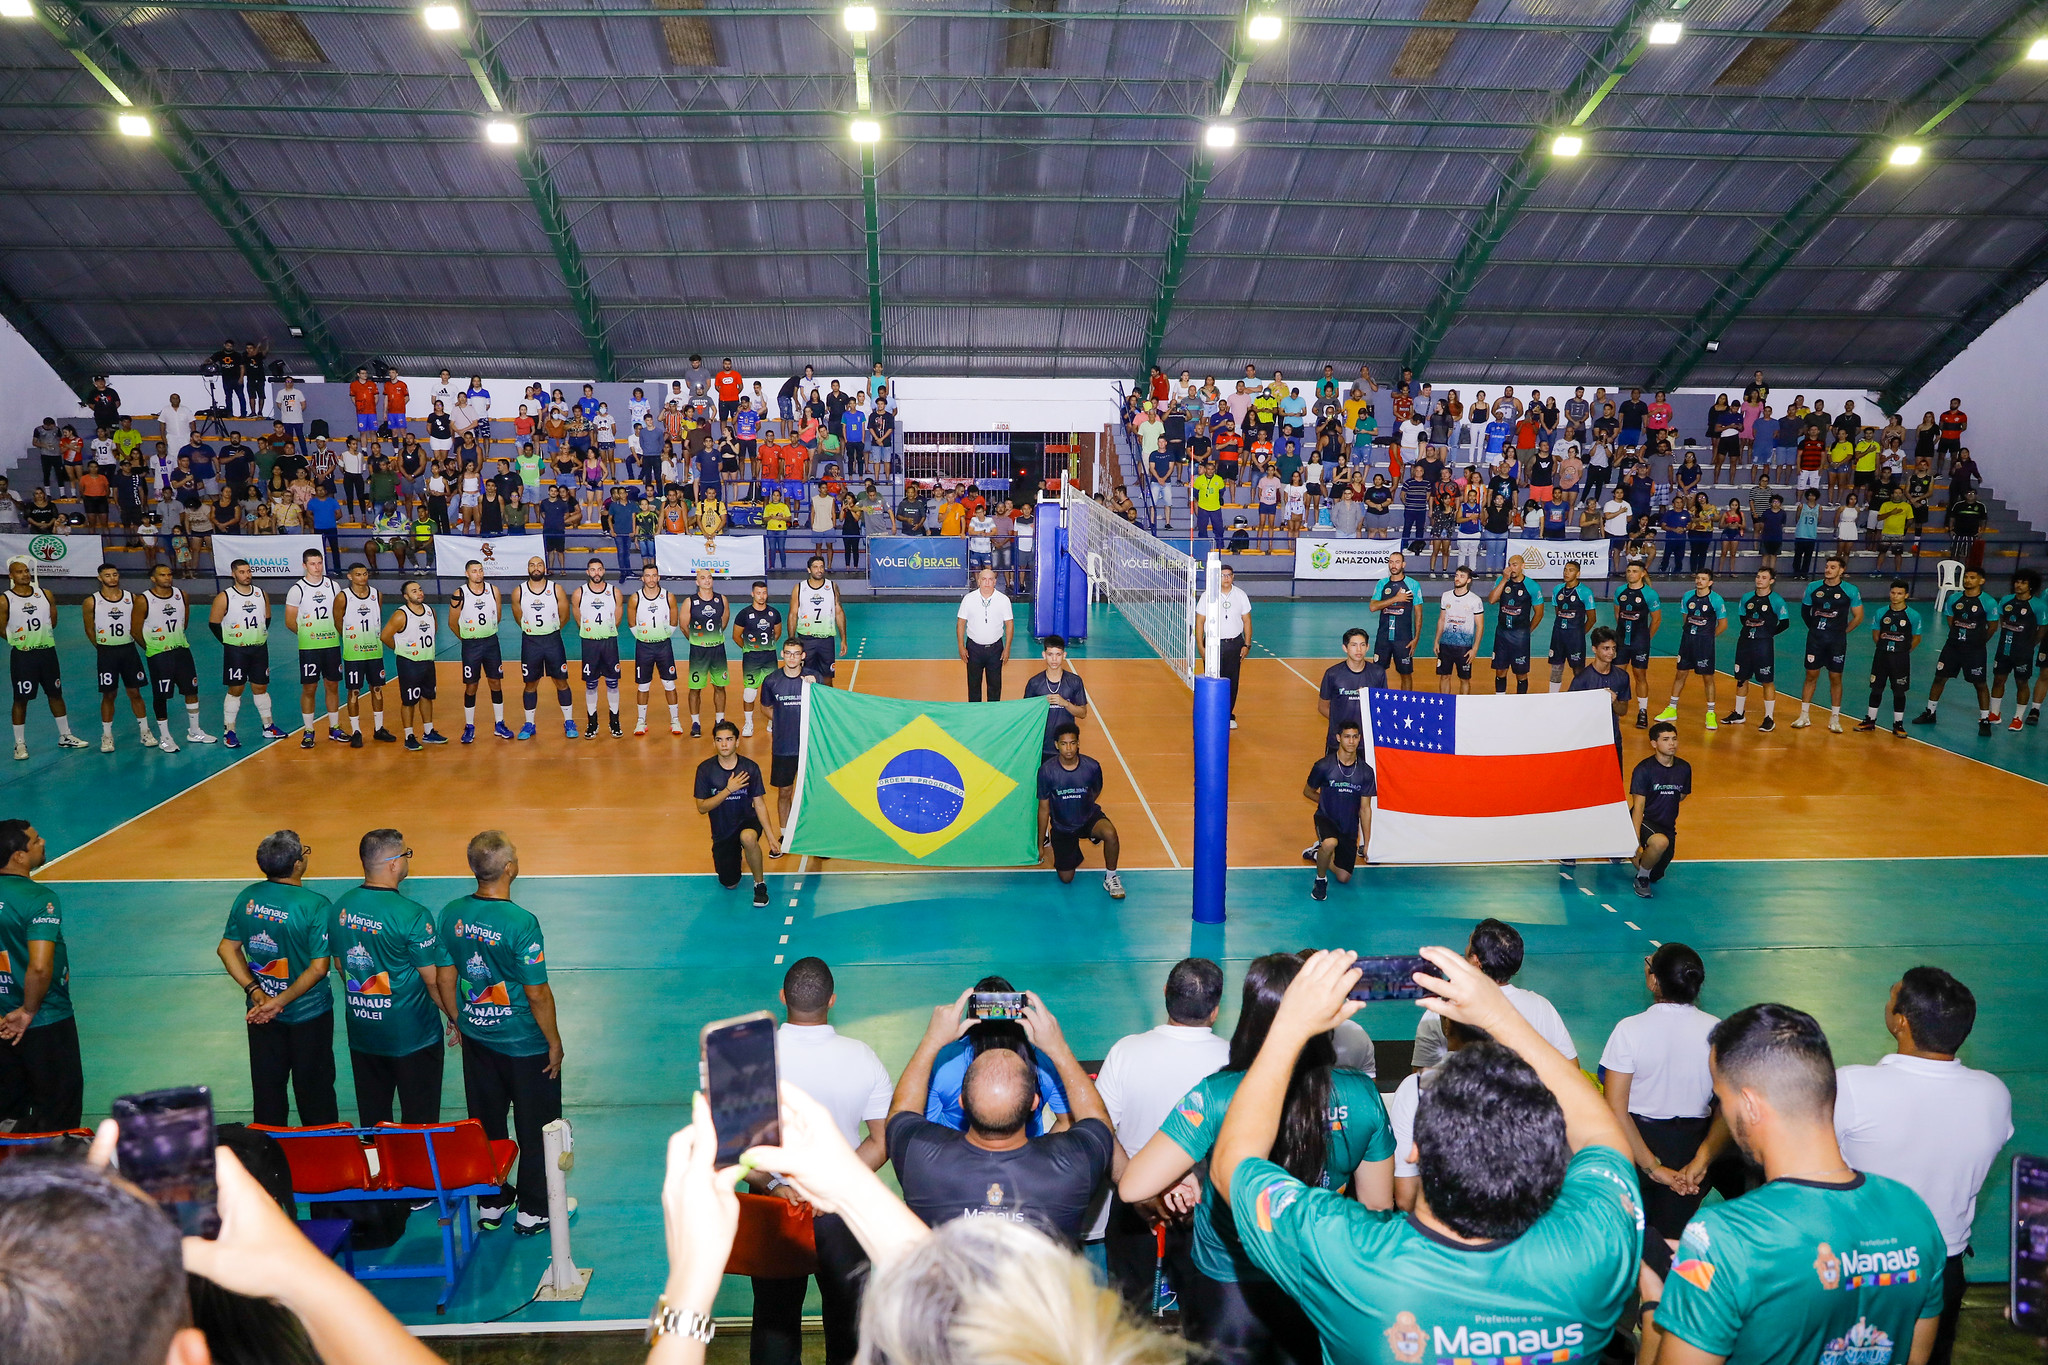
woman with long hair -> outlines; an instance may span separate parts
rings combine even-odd
[[[1271,954],[1249,963],[1227,1065],[1184,1095],[1156,1134],[1131,1159],[1117,1187],[1121,1198],[1134,1204],[1164,1197],[1167,1209],[1185,1209],[1194,1197],[1191,1182],[1199,1169],[1201,1190],[1191,1233],[1192,1282],[1179,1286],[1185,1336],[1206,1348],[1218,1365],[1320,1365],[1320,1336],[1301,1308],[1253,1265],[1238,1242],[1230,1209],[1206,1178],[1206,1160],[1231,1100],[1265,1040],[1286,989],[1302,966],[1295,954]],[[1361,1072],[1338,1069],[1332,1035],[1325,1032],[1303,1048],[1289,1080],[1272,1160],[1309,1186],[1345,1190],[1369,1209],[1392,1208],[1394,1143],[1385,1110],[1372,1080]]]

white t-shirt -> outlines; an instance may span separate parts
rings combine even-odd
[[[1242,636],[1245,632],[1245,619],[1252,609],[1249,596],[1240,588],[1234,586],[1219,596],[1213,594],[1203,597],[1203,609],[1215,609],[1214,627],[1218,640],[1228,640]]]
[[[1118,1139],[1127,1154],[1135,1155],[1156,1132],[1178,1101],[1201,1080],[1224,1066],[1229,1057],[1229,1040],[1204,1027],[1167,1024],[1118,1040],[1106,1055],[1097,1078],[1097,1087]],[[1096,1193],[1087,1241],[1104,1236],[1109,1212],[1108,1181]]]
[[[2002,1146],[2013,1137],[2010,1091],[1997,1076],[1953,1062],[1891,1054],[1874,1065],[1851,1065],[1838,1069],[1834,1125],[1844,1160],[1854,1169],[1896,1179],[1919,1193],[1940,1225],[1951,1257],[1968,1246],[1979,1191]]]
[[[1393,1092],[1385,1098],[1385,1107],[1395,1142],[1393,1174],[1397,1177],[1416,1178],[1420,1168],[1408,1158],[1414,1142],[1414,1130],[1422,1074],[1414,1073],[1404,1078]]]
[[[1412,417],[1400,425],[1400,442],[1404,451],[1415,451],[1429,429],[1427,424]]]
[[[1453,648],[1462,648],[1474,645],[1478,638],[1480,624],[1484,611],[1485,600],[1475,592],[1452,589],[1444,592],[1440,599],[1440,617],[1442,624],[1441,644]]]
[[[1004,626],[1013,619],[1013,606],[1008,596],[999,590],[984,597],[978,589],[963,596],[956,619],[966,622],[966,637],[969,642],[982,645],[1000,644],[1004,638]]]
[[[177,451],[190,444],[192,423],[190,410],[181,407],[173,409],[167,402],[159,416],[165,435],[165,446],[174,458]]]
[[[781,1079],[797,1086],[827,1109],[850,1146],[859,1146],[859,1124],[865,1119],[878,1132],[889,1111],[894,1089],[889,1074],[870,1045],[838,1034],[832,1026],[784,1024],[777,1029],[778,1063]]]
[[[1628,530],[1632,509],[1630,504],[1618,497],[1609,499],[1603,506],[1602,510],[1605,520],[1602,528],[1610,536],[1625,536]]]
[[[1540,994],[1509,984],[1502,987],[1503,994],[1537,1033],[1569,1060],[1577,1062],[1577,1050],[1555,1007]],[[1440,1063],[1447,1053],[1443,1040],[1441,1017],[1425,1011],[1417,1029],[1411,1065],[1418,1070],[1425,1070]]]
[[[1306,490],[1305,486],[1290,484],[1284,488],[1286,503],[1286,515],[1291,518],[1303,517],[1305,513],[1305,504]]]
[[[992,552],[991,537],[995,528],[995,519],[991,516],[984,514],[970,519],[968,526],[969,534],[969,551],[986,555]]]
[[[1698,1118],[1709,1113],[1713,1090],[1708,1061],[1707,1036],[1719,1019],[1691,1004],[1657,1003],[1641,1013],[1623,1018],[1615,1025],[1598,1064],[1608,1071],[1630,1073],[1629,1112],[1649,1119]]]

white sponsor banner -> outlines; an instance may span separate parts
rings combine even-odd
[[[1401,542],[1393,539],[1379,540],[1301,537],[1296,540],[1294,577],[1298,579],[1375,581],[1386,577],[1388,555],[1402,549]]]
[[[33,564],[39,576],[94,578],[105,557],[102,538],[96,535],[0,534],[0,562],[9,561],[18,556],[24,556]]]
[[[1507,556],[1522,555],[1525,575],[1534,579],[1561,579],[1566,563],[1577,563],[1583,578],[1607,578],[1609,571],[1609,544],[1605,539],[1566,541],[1509,537],[1506,549]]]
[[[303,556],[308,550],[325,552],[320,536],[301,534],[257,536],[222,535],[212,536],[215,573],[221,576],[228,575],[232,563],[238,559],[247,561],[255,578],[300,577],[304,572]],[[338,567],[330,564],[327,569],[334,571]]]
[[[709,569],[716,578],[760,578],[765,576],[765,536],[758,534],[725,534],[709,540],[700,535],[664,534],[655,536],[658,568],[663,577],[692,578],[701,569]]]
[[[543,535],[525,534],[483,538],[438,534],[434,538],[436,577],[459,578],[465,576],[467,563],[473,560],[481,562],[487,577],[524,578],[529,558],[545,555]]]

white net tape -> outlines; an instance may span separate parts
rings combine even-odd
[[[1069,551],[1145,641],[1190,687],[1199,667],[1195,651],[1197,562],[1189,555],[1108,511],[1107,507],[1077,490],[1065,503]]]

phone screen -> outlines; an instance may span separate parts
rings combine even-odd
[[[119,1126],[117,1165],[123,1175],[162,1206],[184,1234],[210,1238],[217,1236],[221,1224],[216,1204],[215,1127],[210,1090],[203,1086],[191,1086],[115,1098],[110,1111]]]
[[[2012,1226],[2010,1310],[2012,1322],[2024,1332],[2037,1336],[2048,1333],[2048,1158],[2018,1154],[2012,1161]]]
[[[708,1101],[718,1142],[715,1160],[718,1166],[732,1165],[749,1147],[780,1144],[778,1071],[774,1020],[765,1011],[707,1025],[701,1035],[700,1081]]]
[[[1418,999],[1428,993],[1415,982],[1412,976],[1418,971],[1434,975],[1437,969],[1425,958],[1415,955],[1359,957],[1353,964],[1362,974],[1348,994],[1349,999],[1365,1001]]]
[[[990,1020],[1020,1020],[1028,1004],[1026,992],[973,992],[969,1001],[969,1013],[972,1018]]]

